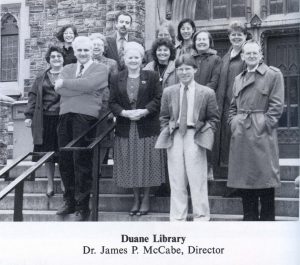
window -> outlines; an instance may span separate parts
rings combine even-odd
[[[246,1],[244,0],[198,0],[196,4],[195,19],[196,20],[221,19],[219,18],[241,17],[245,17],[246,13]]]
[[[17,81],[18,73],[18,45],[19,47],[18,28],[17,21],[14,16],[10,14],[6,14],[1,20],[1,71],[0,75],[1,79],[0,80],[3,82]]]
[[[299,12],[299,0],[269,0],[269,6],[270,14],[279,14],[288,13]]]

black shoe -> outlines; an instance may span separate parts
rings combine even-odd
[[[63,206],[61,208],[60,207],[56,213],[58,215],[64,215],[71,214],[75,212],[75,204],[68,201],[65,201]]]
[[[75,221],[87,221],[89,219],[90,213],[90,209],[84,209],[80,210],[77,210],[74,215],[75,215],[74,220]]]

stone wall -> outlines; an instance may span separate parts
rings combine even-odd
[[[30,39],[25,40],[25,58],[30,60],[30,78],[24,81],[24,96],[26,97],[29,89],[33,81],[37,74],[45,70],[47,66],[44,57],[48,47],[51,44],[59,44],[55,36],[59,28],[66,24],[73,24],[77,27],[79,35],[88,35],[95,32],[100,32],[105,34],[109,34],[113,31],[114,19],[116,13],[121,10],[126,10],[133,16],[133,25],[131,34],[133,34],[137,37],[142,39],[144,38],[145,12],[145,0],[133,0],[129,1],[121,0],[27,0],[26,4],[29,8]]]

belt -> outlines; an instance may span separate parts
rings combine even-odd
[[[240,114],[247,114],[244,117],[244,124],[247,129],[249,129],[251,126],[252,121],[251,120],[250,114],[257,113],[263,113],[266,111],[262,110],[251,110],[239,109],[237,113]]]

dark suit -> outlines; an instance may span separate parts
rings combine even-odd
[[[159,134],[160,129],[160,125],[158,117],[159,116],[160,102],[162,92],[157,72],[142,70],[140,74],[140,82],[138,96],[136,104],[136,109],[147,109],[150,113],[145,117],[137,121],[138,132],[140,138],[155,136]],[[124,70],[118,74],[111,77],[110,82],[110,95],[109,106],[113,113],[117,118],[115,133],[117,136],[129,138],[130,121],[128,118],[121,117],[120,114],[122,110],[130,110],[131,108],[130,102],[127,93],[127,87],[126,87],[128,75],[128,71]]]
[[[117,42],[117,32],[113,33],[115,34],[106,37],[106,40],[108,45],[105,55],[107,58],[114,59],[118,64],[118,70],[121,71],[125,69],[125,68],[126,67],[121,65],[118,51]],[[141,44],[142,44],[140,40],[132,36],[128,35],[128,42],[133,41],[137,42]]]

